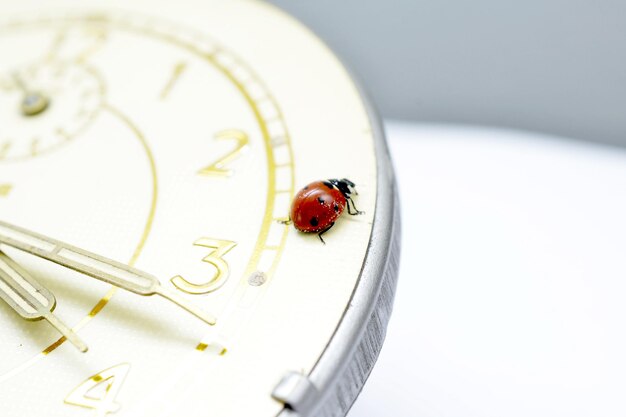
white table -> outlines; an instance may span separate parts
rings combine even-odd
[[[530,133],[483,128],[389,123],[388,136],[400,184],[403,220],[403,250],[396,304],[384,349],[368,383],[348,416],[352,417],[458,417],[625,416],[626,408],[626,151]]]

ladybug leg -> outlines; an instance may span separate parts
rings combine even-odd
[[[347,198],[346,200],[347,202],[348,214],[353,215],[360,215],[366,213],[363,211],[358,211],[353,200],[351,199],[353,198]],[[352,207],[349,205],[352,204]]]
[[[327,232],[327,231],[333,227],[334,223],[333,221],[327,228],[326,228],[318,233],[318,236],[323,244],[327,244],[326,243],[323,238],[322,235]]]
[[[293,222],[291,218],[287,219],[289,220],[277,220],[278,223],[285,225],[291,225]]]

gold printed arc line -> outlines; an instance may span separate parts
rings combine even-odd
[[[260,232],[254,247],[253,252],[244,272],[227,305],[235,304],[244,297],[249,287],[248,278],[252,273],[256,272],[265,248],[273,221],[273,216],[276,194],[281,193],[288,194],[291,198],[294,194],[295,182],[294,158],[290,135],[285,122],[283,114],[277,102],[255,72],[233,54],[215,44],[215,51],[208,53],[204,52],[195,47],[180,40],[170,34],[166,34],[135,27],[131,25],[125,26],[127,22],[121,21],[123,28],[140,34],[153,36],[186,49],[193,54],[205,60],[223,74],[235,87],[242,95],[249,106],[257,122],[262,134],[267,157],[268,175],[268,190],[266,196],[266,205]],[[279,120],[284,130],[284,142],[287,146],[290,162],[288,166],[291,171],[289,189],[276,190],[276,164],[273,150],[272,137],[257,103],[246,87],[246,82],[238,79],[234,72],[220,62],[218,58],[219,54],[226,54],[238,65],[246,70],[254,81],[263,88],[266,94],[261,101],[265,102],[270,101],[277,113],[274,120]],[[261,288],[258,301],[267,290],[280,261],[287,239],[290,227],[285,224],[282,228],[278,248],[275,252],[271,264],[266,272],[267,280]],[[111,19],[112,24],[121,23]]]
[[[182,48],[204,60],[223,74],[239,91],[249,106],[258,124],[263,137],[267,157],[268,173],[268,188],[266,205],[260,232],[244,274],[231,298],[234,300],[242,296],[248,287],[247,279],[250,274],[255,272],[264,251],[271,227],[274,221],[273,214],[276,195],[284,193],[293,196],[295,183],[294,158],[291,140],[282,112],[277,102],[257,74],[237,57],[211,41],[215,48],[213,52],[206,52],[172,34],[160,32],[153,27],[147,27],[140,24],[136,26],[128,16],[102,15],[97,21],[105,22],[124,30],[159,39]],[[259,103],[270,101],[277,113],[276,119],[280,121],[284,130],[284,142],[287,146],[290,162],[279,166],[287,165],[291,171],[291,179],[288,189],[276,190],[276,168],[271,135],[258,105]],[[137,260],[148,237],[156,206],[157,192],[157,179],[153,156],[143,136],[121,112],[108,105],[106,109],[119,117],[136,132],[146,151],[153,173],[153,201],[150,217],[147,222],[143,237],[133,255],[131,265]],[[267,94],[256,101],[245,87],[249,80],[239,80],[232,71],[220,63],[217,57],[219,53],[228,55],[240,66],[247,70],[254,80]],[[278,266],[288,235],[289,227],[284,225],[276,252],[266,273],[268,279],[261,289],[262,293],[268,288],[268,284]],[[90,17],[82,15],[49,17],[37,20],[38,24],[79,23],[88,21]],[[114,286],[92,310],[87,317],[76,326],[77,329],[82,327],[105,306],[116,291]],[[7,27],[19,27],[29,22],[18,21],[9,23]],[[52,344],[48,353],[54,350],[56,344]],[[60,339],[57,346],[64,342]]]
[[[203,352],[209,348],[209,345],[204,343],[199,343],[196,348],[197,351]],[[223,356],[227,353],[227,349],[222,347],[218,354],[219,356]]]
[[[275,99],[270,95],[266,86],[261,82],[252,69],[238,61],[252,76],[265,92],[266,96],[264,101],[270,101],[277,113],[276,119],[281,121],[284,132],[284,142],[287,146],[290,161],[287,165],[291,171],[290,181],[287,189],[277,189],[276,178],[276,165],[271,135],[258,105],[246,88],[244,83],[237,79],[233,72],[219,62],[216,58],[217,54],[204,57],[227,77],[241,93],[250,107],[256,119],[262,134],[267,157],[268,175],[268,187],[265,210],[262,225],[251,257],[245,270],[227,304],[226,310],[230,310],[246,297],[250,287],[248,277],[257,272],[261,258],[266,251],[272,251],[272,261],[267,270],[263,271],[267,279],[260,288],[255,299],[256,305],[268,289],[281,259],[288,235],[289,225],[283,225],[278,245],[267,245],[270,229],[274,221],[274,210],[277,193],[285,193],[293,198],[295,183],[295,164],[291,140],[282,112]],[[243,313],[244,327],[250,318],[251,308],[247,314]],[[202,341],[197,345],[196,350],[203,351],[202,346],[206,343]],[[238,332],[244,330],[239,325]]]
[[[261,230],[254,248],[252,256],[240,281],[239,287],[236,291],[240,296],[247,286],[247,276],[254,272],[258,265],[268,237],[271,224],[276,193],[286,193],[292,196],[294,192],[295,183],[293,151],[291,145],[291,138],[285,125],[284,116],[275,99],[268,91],[267,87],[262,83],[257,75],[235,55],[216,45],[215,50],[210,53],[205,52],[192,45],[185,42],[168,33],[163,33],[143,27],[134,27],[130,22],[113,17],[108,20],[111,24],[121,26],[123,29],[143,35],[152,36],[185,49],[200,58],[205,60],[223,74],[235,87],[242,95],[252,111],[262,133],[268,164],[268,188],[265,211],[263,218]],[[267,95],[261,101],[270,101],[277,112],[275,119],[280,120],[285,130],[284,134],[291,162],[289,166],[292,171],[291,180],[289,189],[277,191],[275,182],[276,174],[276,168],[271,138],[267,124],[260,111],[257,103],[247,89],[244,83],[235,76],[233,72],[220,62],[216,57],[221,53],[227,55],[250,73],[252,77],[265,91]],[[284,226],[279,246],[281,250],[277,253],[267,274],[270,278],[276,269],[288,236],[288,226]]]
[[[254,271],[259,262],[262,252],[262,247],[268,236],[274,208],[275,192],[275,180],[276,176],[275,163],[271,141],[271,137],[264,120],[255,102],[248,92],[243,84],[226,68],[217,61],[213,55],[205,58],[214,66],[226,77],[232,82],[246,100],[252,111],[258,124],[264,139],[264,144],[267,157],[268,171],[267,181],[268,183],[268,189],[266,197],[266,205],[262,223],[262,227],[256,242],[254,251],[244,274],[244,278]]]
[[[148,160],[150,169],[152,186],[152,194],[149,212],[141,237],[129,262],[129,266],[134,266],[141,254],[144,248],[151,231],[155,216],[158,197],[158,180],[155,159],[153,154],[144,135],[138,128],[126,115],[116,108],[109,104],[105,103],[102,110],[106,110],[126,125],[133,133],[139,141]],[[88,315],[81,320],[78,324],[73,327],[73,331],[77,332],[93,319],[97,314],[103,310],[118,289],[117,287],[112,286],[108,291],[91,310]],[[42,351],[43,355],[47,355],[59,347],[66,341],[66,337],[62,337]]]
[[[259,125],[263,136],[268,162],[268,180],[272,180],[268,185],[267,202],[260,235],[254,248],[254,254],[246,269],[247,274],[254,272],[263,251],[264,242],[268,237],[271,224],[271,211],[274,206],[274,198],[276,193],[286,193],[293,195],[295,176],[293,172],[293,151],[291,147],[291,139],[284,121],[284,116],[275,99],[269,92],[267,88],[255,73],[237,57],[212,41],[215,50],[209,52],[203,51],[194,45],[178,38],[173,34],[160,32],[141,23],[135,24],[132,19],[136,15],[131,14],[119,15],[103,15],[97,15],[96,21],[101,23],[105,22],[120,29],[146,36],[156,38],[177,46],[206,61],[225,75],[241,93],[251,109]],[[257,104],[242,82],[225,66],[220,63],[217,57],[220,53],[228,56],[251,73],[252,77],[268,94],[258,101],[270,101],[277,112],[276,119],[281,121],[285,130],[285,141],[288,146],[290,156],[292,172],[290,190],[275,191],[275,162],[272,150],[271,136]],[[89,16],[79,15],[57,17],[49,16],[38,20],[38,24],[54,24],[60,21],[68,23],[78,23],[89,21]],[[285,245],[289,227],[285,226],[281,239],[281,249]],[[280,251],[274,260],[268,273],[275,270],[281,255]],[[22,25],[26,22],[18,21],[7,24],[9,27]],[[191,31],[191,33],[207,38],[203,33]],[[247,279],[244,275],[242,282]]]
[[[133,254],[129,262],[129,266],[134,266],[142,252],[144,248],[152,228],[155,216],[158,197],[158,183],[157,170],[154,155],[144,135],[132,121],[124,114],[116,108],[109,104],[105,104],[104,108],[121,120],[135,135],[138,138],[148,160],[150,169],[152,184],[152,194],[150,210],[140,241]]]

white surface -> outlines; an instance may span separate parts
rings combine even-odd
[[[349,416],[353,417],[390,416],[448,417],[497,416],[622,416],[626,414],[626,263],[626,151],[522,132],[475,128],[394,124],[388,125],[388,134],[400,184],[403,214],[403,252],[396,306],[379,362]]]

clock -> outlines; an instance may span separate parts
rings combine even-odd
[[[6,417],[209,416],[344,416],[365,383],[382,345],[393,302],[399,254],[399,215],[394,177],[380,124],[350,75],[328,48],[298,22],[263,2],[246,0],[112,1],[59,0],[44,6],[35,0],[1,1],[0,8],[0,292],[0,413]],[[328,188],[336,199],[347,198],[347,210],[321,231],[304,233],[293,226],[292,200],[307,183]]]

